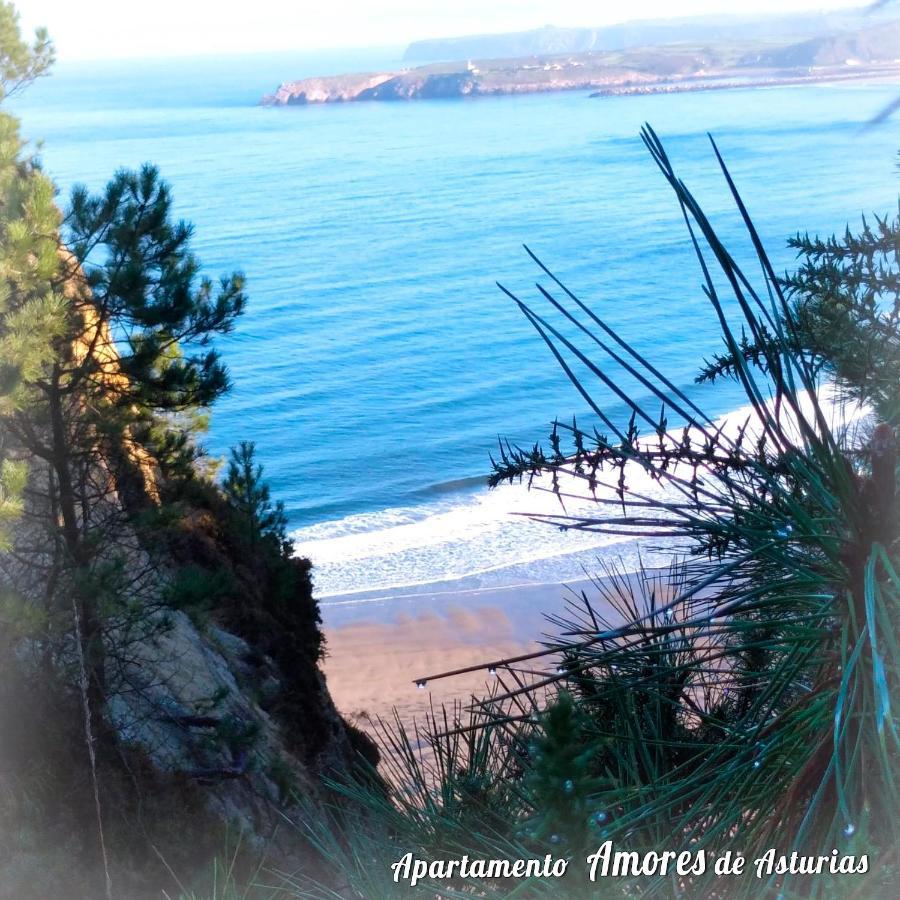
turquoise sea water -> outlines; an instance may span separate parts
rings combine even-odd
[[[603,549],[595,538],[563,535],[507,515],[543,505],[547,499],[510,489],[488,494],[480,484],[499,435],[528,444],[545,437],[551,419],[585,412],[583,404],[525,319],[495,285],[496,280],[533,300],[538,272],[520,246],[525,243],[681,386],[719,415],[741,403],[735,388],[699,389],[691,384],[701,358],[718,348],[717,326],[700,289],[699,271],[671,195],[637,136],[643,121],[652,122],[686,180],[742,255],[741,228],[705,136],[714,133],[764,238],[781,268],[792,262],[784,240],[798,229],[831,232],[864,212],[891,212],[897,201],[898,120],[868,130],[863,124],[896,94],[897,84],[860,84],[597,99],[583,92],[499,98],[266,109],[255,101],[286,78],[391,65],[391,52],[64,66],[13,102],[28,138],[43,140],[42,159],[65,195],[77,180],[99,189],[116,168],[153,160],[172,184],[179,212],[196,224],[196,250],[210,273],[244,269],[252,302],[233,336],[219,342],[236,386],[215,410],[207,445],[217,455],[241,439],[255,439],[275,496],[284,500],[301,550],[313,556],[321,596],[467,576],[476,584],[575,577]],[[621,402],[597,392],[614,418],[627,419]]]

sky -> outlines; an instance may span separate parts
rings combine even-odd
[[[851,0],[659,0],[632,0],[627,4],[597,0],[344,0],[252,0],[153,0],[149,3],[127,0],[17,0],[23,28],[27,34],[42,24],[50,30],[60,60],[164,57],[286,51],[333,48],[401,46],[420,38],[524,30],[551,24],[558,26],[598,26],[630,19],[733,12],[776,12],[829,9],[858,5]]]

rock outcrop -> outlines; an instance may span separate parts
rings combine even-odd
[[[274,105],[283,105],[348,101],[358,99],[361,93],[373,90],[393,78],[391,74],[367,74],[356,76],[318,77],[282,84],[274,94],[266,98],[264,102]]]
[[[578,60],[494,61],[484,69],[478,64],[466,63],[455,66],[430,66],[394,73],[348,75],[306,79],[282,84],[275,93],[262,98],[262,104],[275,106],[358,101],[388,101],[455,98],[598,88],[611,84],[625,83],[632,84],[658,80],[656,76],[634,69],[619,67],[585,65]],[[683,68],[682,64],[675,63],[676,70]]]
[[[186,882],[209,872],[214,857],[239,844],[243,856],[292,872],[310,864],[302,833],[287,824],[309,814],[322,796],[322,776],[351,778],[362,755],[377,763],[377,753],[368,738],[344,722],[331,699],[318,664],[323,643],[308,561],[288,556],[276,545],[249,546],[220,488],[198,476],[146,490],[147,473],[129,446],[117,456],[106,448],[96,455],[90,478],[92,533],[104,538],[93,567],[98,579],[98,605],[104,612],[105,704],[92,715],[98,793],[106,844],[118,897],[157,896],[166,883],[177,894],[169,869]],[[32,463],[30,502],[16,530],[14,552],[0,554],[0,807],[0,897],[63,896],[102,896],[92,769],[87,750],[71,604],[53,586],[59,572],[52,543],[52,516],[39,485],[51,476],[45,465]]]

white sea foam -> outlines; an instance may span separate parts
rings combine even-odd
[[[561,580],[579,575],[580,569],[572,556],[628,540],[627,538],[559,530],[516,514],[561,512],[559,501],[545,490],[514,484],[453,496],[415,508],[389,510],[322,523],[295,532],[296,552],[314,560],[317,595],[323,598],[338,594],[397,588],[468,577],[478,577],[483,583],[508,583],[515,580],[537,581],[546,579]],[[589,509],[588,503],[566,503],[566,511],[573,513]],[[504,569],[505,576],[487,577]]]
[[[591,499],[566,499],[563,510],[546,477],[530,487],[525,483],[446,494],[425,504],[351,516],[294,531],[297,553],[313,560],[317,593],[320,598],[409,588],[444,581],[468,579],[471,587],[571,581],[597,571],[600,559],[620,562],[625,570],[636,568],[642,555],[667,547],[665,541],[655,540],[653,547],[632,537],[573,530],[562,531],[547,524],[530,520],[526,515],[597,514],[600,508]],[[833,430],[855,424],[867,410],[836,405],[832,389],[825,387],[820,393],[823,408]],[[626,466],[626,485],[631,497],[659,498],[666,489],[635,465]],[[732,437],[749,421],[748,436],[760,428],[749,406],[734,411],[714,423]],[[616,475],[607,473],[605,489],[597,494],[614,499]],[[584,482],[563,481],[562,492],[585,493]],[[809,415],[809,398],[801,398],[801,406]]]

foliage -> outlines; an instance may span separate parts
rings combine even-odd
[[[166,605],[172,608],[185,611],[197,625],[202,623],[205,616],[218,608],[227,594],[235,589],[234,578],[228,571],[222,569],[211,572],[199,566],[188,564],[178,570],[166,590]]]
[[[53,340],[61,333],[62,299],[49,281],[58,264],[55,235],[60,219],[53,202],[53,186],[25,151],[15,118],[0,110],[0,464],[3,474],[0,484],[0,546],[8,543],[10,526],[20,510],[23,464],[6,458],[14,449],[2,426],[3,417],[20,408],[26,400],[25,384],[53,358]],[[45,72],[52,60],[52,48],[43,32],[38,34],[32,47],[22,40],[18,29],[17,14],[12,4],[0,3],[0,98]]]
[[[4,2],[0,4],[0,101],[21,87],[46,73],[52,64],[54,57],[54,50],[47,33],[46,29],[41,28],[36,31],[33,42],[29,45],[21,36],[18,14],[13,3]]]
[[[287,519],[282,501],[272,504],[269,486],[262,479],[263,467],[255,463],[255,443],[243,440],[237,448],[232,448],[227,475],[222,486],[244,537],[254,549],[260,542],[270,542],[285,558],[290,555],[293,546],[287,535]]]
[[[286,895],[280,887],[266,887],[263,883],[266,877],[259,875],[246,880],[235,872],[235,862],[233,856],[214,860],[210,873],[202,887],[197,890],[186,890],[176,895],[177,900],[280,900]],[[175,900],[169,894],[163,893],[164,900]]]
[[[204,276],[192,249],[192,227],[176,219],[170,189],[153,165],[117,172],[100,194],[76,187],[64,212],[57,209],[53,185],[22,147],[15,118],[0,112],[0,600],[3,745],[0,785],[0,843],[10,863],[0,881],[23,859],[48,861],[34,895],[56,896],[67,850],[85,862],[72,877],[71,896],[94,896],[112,868],[117,888],[130,896],[158,890],[159,859],[147,857],[150,846],[164,848],[175,865],[207,859],[219,836],[191,769],[163,777],[148,760],[123,746],[143,725],[122,724],[123,696],[152,704],[149,716],[168,714],[153,682],[178,672],[179,658],[155,659],[167,646],[155,640],[172,627],[172,608],[208,615],[255,641],[243,665],[267,678],[276,659],[285,674],[266,695],[268,713],[287,722],[285,733],[312,760],[340,728],[316,666],[323,647],[307,561],[290,559],[282,508],[272,503],[254,465],[231,483],[249,488],[251,531],[221,489],[200,473],[198,437],[209,407],[229,388],[228,374],[211,341],[230,330],[245,304],[243,276],[238,272],[215,281]],[[0,80],[9,92],[42,73],[53,54],[42,32],[31,49],[19,37],[15,11],[0,3]],[[253,723],[226,722],[213,738],[242,752],[254,741]],[[16,705],[31,698],[29,715],[15,716]],[[189,828],[203,833],[185,844],[182,834]],[[53,709],[43,710],[36,700],[53,697]],[[154,884],[139,883],[152,870]],[[26,836],[20,843],[8,824]]]
[[[198,409],[208,406],[228,388],[227,372],[209,341],[231,329],[244,304],[243,277],[237,272],[216,284],[202,276],[190,247],[192,227],[173,218],[170,190],[153,166],[118,173],[96,197],[80,186],[73,191],[69,208],[61,218],[50,182],[21,153],[12,118],[4,116],[0,125],[9,132],[0,161],[4,238],[0,260],[0,441],[4,452],[35,464],[29,528],[21,534],[16,552],[40,563],[30,567],[31,589],[50,614],[58,640],[66,641],[74,619],[86,669],[91,708],[98,714],[117,681],[107,668],[107,656],[119,664],[128,658],[127,645],[166,625],[157,614],[159,573],[141,551],[144,539],[129,514],[158,493],[157,464],[151,453],[157,450],[170,469],[187,466],[194,458],[190,433]],[[9,71],[25,72],[20,44],[7,53]],[[28,72],[36,72],[42,64],[36,55]]]
[[[598,774],[597,759],[599,748],[596,741],[589,738],[591,730],[589,718],[570,693],[564,690],[548,706],[541,721],[541,727],[529,746],[530,763],[524,785],[534,812],[530,822],[530,836],[552,844],[563,844],[582,849],[588,848],[595,836],[596,815],[604,813],[597,808],[591,797],[605,786],[607,779]]]
[[[773,846],[782,854],[869,856],[870,875],[752,875],[724,885],[712,869],[678,878],[630,875],[605,882],[609,895],[696,896],[890,896],[895,864],[900,746],[892,709],[898,686],[897,621],[900,596],[895,433],[883,420],[862,440],[823,399],[822,375],[839,375],[839,400],[873,398],[874,353],[858,370],[839,363],[873,319],[850,321],[847,342],[811,352],[806,312],[819,324],[833,303],[878,310],[898,282],[891,227],[840,242],[798,239],[807,261],[792,278],[778,279],[725,164],[716,153],[762,273],[758,287],[741,268],[674,169],[658,137],[648,127],[644,141],[679,202],[725,345],[718,374],[730,374],[742,385],[750,412],[742,423],[717,422],[538,261],[552,288],[537,287],[557,321],[511,294],[597,417],[597,427],[554,425],[549,450],[501,445],[492,481],[527,478],[560,494],[561,513],[537,517],[560,528],[678,540],[690,553],[667,573],[607,574],[591,600],[585,593],[557,621],[559,640],[524,659],[486,663],[500,675],[498,692],[474,706],[480,722],[432,721],[427,737],[398,725],[386,740],[400,767],[390,798],[355,793],[390,838],[354,825],[321,850],[350,881],[356,896],[389,896],[355,860],[399,858],[398,846],[426,859],[462,855],[495,857],[514,845],[518,854],[564,853],[580,867],[586,843],[609,839],[617,849],[705,852],[711,859],[732,850],[752,860]],[[428,884],[419,895],[555,896],[554,881],[509,886],[477,879],[462,885]],[[411,748],[424,744],[439,758],[453,740],[473,743],[440,772],[424,771]],[[483,801],[471,820],[454,800],[471,775],[469,759],[477,763]],[[618,423],[597,398],[597,387],[629,405],[630,422]],[[619,388],[615,371],[627,374],[652,400],[643,403]],[[567,513],[572,496],[595,501],[597,513]],[[883,409],[895,409],[898,383],[884,380]],[[881,324],[895,330],[879,348],[886,356],[897,338],[890,308]],[[880,264],[872,263],[867,247],[884,238],[886,251]]]
[[[23,504],[21,499],[26,480],[26,470],[23,464],[8,460],[1,460],[0,465],[0,551],[7,549],[11,546],[8,536],[11,525],[18,519],[22,512]]]
[[[98,383],[105,396],[114,395],[118,405],[150,410],[177,411],[210,404],[228,388],[227,375],[217,353],[207,347],[212,336],[230,331],[245,302],[241,273],[222,278],[217,287],[210,279],[199,276],[199,264],[190,249],[192,226],[172,218],[172,194],[154,166],[147,164],[138,171],[119,170],[101,194],[93,196],[83,187],[74,188],[64,225],[65,240],[75,259],[65,276],[75,278],[80,271],[89,290],[82,313],[84,332],[76,337],[90,349],[87,353],[75,354],[69,379]],[[108,353],[110,341],[116,354]]]
[[[857,401],[872,404],[880,419],[896,427],[900,422],[897,386],[900,381],[900,280],[898,262],[900,251],[900,215],[893,217],[875,217],[874,227],[864,217],[861,231],[856,235],[848,228],[842,237],[821,238],[798,234],[789,243],[803,260],[795,272],[778,281],[791,305],[791,330],[781,316],[780,325],[794,352],[807,355],[814,368],[838,380],[846,395]],[[757,339],[743,338],[739,348],[744,360],[766,368],[766,358],[773,353],[777,339],[763,326]],[[723,375],[738,376],[734,356],[727,350],[706,365],[698,379],[711,381]]]
[[[484,729],[485,717],[476,710],[463,711],[458,705],[452,710],[431,711],[421,730],[415,724],[407,728],[396,714],[393,722],[377,721],[382,749],[381,778],[371,769],[369,778],[327,782],[333,792],[331,802],[298,818],[295,825],[322,857],[322,875],[298,873],[289,882],[297,896],[335,898],[334,882],[345,882],[351,897],[370,898],[433,896],[438,890],[443,897],[459,896],[466,884],[459,878],[440,885],[427,878],[414,888],[393,881],[391,865],[408,851],[429,862],[463,856],[514,859],[531,853],[519,835],[521,798],[517,784],[523,772],[522,763],[528,726],[513,723],[502,729]],[[484,896],[506,896],[506,893],[488,892]]]
[[[58,267],[56,233],[59,223],[59,215],[53,203],[53,188],[49,181],[24,154],[15,118],[0,112],[0,251],[0,414],[4,415],[22,406],[27,400],[24,386],[34,379],[52,357],[52,342],[62,331],[62,298],[51,281]]]

